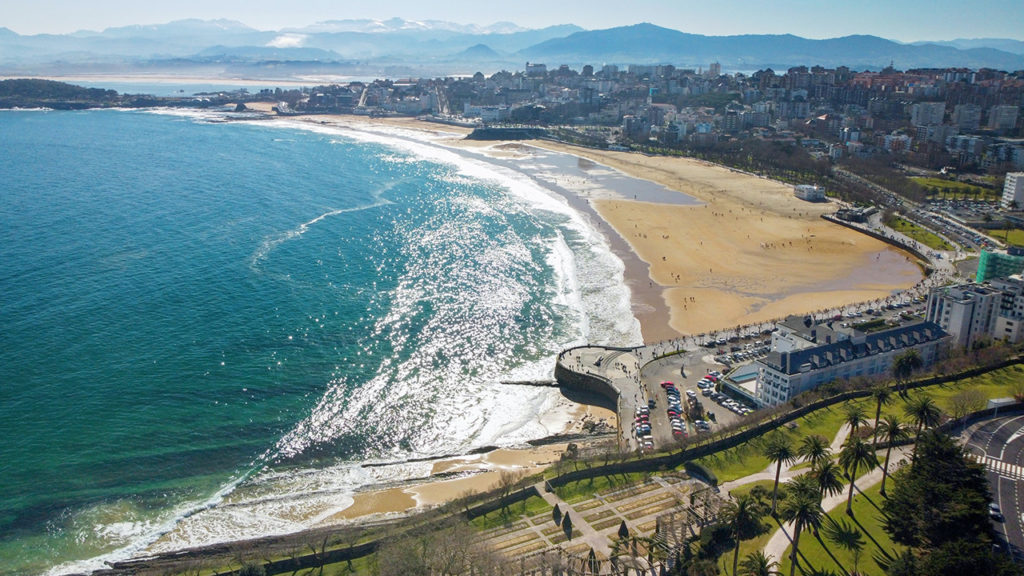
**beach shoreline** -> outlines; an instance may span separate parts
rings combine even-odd
[[[658,158],[580,148],[547,141],[503,142],[464,140],[471,129],[407,118],[371,118],[359,116],[317,115],[283,117],[317,126],[394,134],[396,129],[412,139],[453,150],[467,156],[506,167],[514,161],[519,172],[563,198],[598,230],[624,265],[623,280],[630,290],[632,309],[643,330],[644,341],[650,343],[818,309],[872,299],[915,284],[921,271],[911,262],[890,257],[885,274],[856,279],[857,272],[881,253],[903,254],[885,244],[819,218],[835,208],[827,204],[809,204],[794,198],[790,186],[694,160]],[[357,491],[350,506],[323,517],[315,527],[397,517],[453,500],[469,493],[493,489],[504,469],[533,474],[558,461],[566,446],[565,442],[525,448],[503,448],[481,454],[447,457],[434,462],[430,476],[400,485]],[[521,166],[538,151],[567,155],[660,185],[697,202],[644,202],[581,180],[553,177]],[[578,433],[589,418],[615,427],[615,414],[610,410],[563,397],[557,407],[537,418],[548,418],[549,430],[564,418],[562,434]],[[726,242],[729,218],[765,236],[755,250],[752,241]],[[756,274],[742,268],[767,257],[771,265],[793,266],[788,276]],[[693,238],[676,238],[673,226],[698,230],[697,249],[685,250]],[[703,280],[703,267],[709,267],[707,275],[716,276],[713,266],[720,266],[723,282],[715,283]],[[837,274],[862,285],[825,285]],[[789,247],[793,240],[804,241],[803,252]],[[634,232],[642,221],[650,224],[645,233]],[[252,108],[270,114],[270,105]],[[705,314],[690,313],[690,308],[708,310]],[[699,249],[707,239],[708,249]],[[888,276],[897,271],[895,282]]]
[[[435,144],[507,167],[515,161],[517,170],[564,199],[601,233],[624,266],[623,280],[631,293],[631,307],[647,343],[732,329],[736,326],[773,321],[791,314],[803,314],[881,299],[913,286],[924,276],[917,262],[907,253],[875,239],[820,218],[836,210],[834,202],[811,203],[795,198],[792,186],[695,159],[653,156],[586,148],[550,141],[465,141],[471,129],[408,118],[375,118],[341,115],[291,117],[311,123],[365,131],[401,129]],[[540,150],[569,156],[663,187],[680,195],[680,202],[637,200],[619,190],[610,189],[599,179],[558,178],[522,165]],[[270,113],[270,104],[255,109]]]

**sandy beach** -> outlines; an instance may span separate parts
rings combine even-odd
[[[355,116],[319,115],[287,118],[366,131],[402,129],[414,137],[507,165],[510,160],[538,183],[564,195],[572,205],[592,216],[596,227],[603,230],[613,250],[626,263],[625,280],[631,289],[634,308],[647,342],[710,331],[884,297],[915,284],[921,277],[920,267],[906,255],[880,242],[819,218],[837,208],[833,203],[807,203],[795,197],[791,186],[694,160],[585,149],[546,141],[492,142],[463,140],[470,129],[410,119],[373,119]],[[401,513],[451,500],[470,492],[481,492],[495,487],[502,470],[536,471],[558,460],[565,447],[564,443],[439,460],[431,473],[442,476],[404,486],[356,493],[354,504],[322,520],[324,525],[366,517]],[[667,197],[656,202],[633,199],[622,190],[611,188],[598,174],[612,171],[662,185],[679,198]],[[585,174],[579,178],[528,167],[530,159],[553,152],[574,157]],[[614,426],[614,413],[604,408],[566,402],[562,409],[573,411],[566,433],[579,430],[586,418],[603,419]],[[249,108],[270,112],[270,103]]]
[[[364,491],[356,494],[352,505],[322,520],[320,525],[327,526],[360,518],[409,512],[417,508],[436,506],[468,494],[484,492],[497,487],[502,471],[510,471],[517,474],[529,475],[539,472],[558,461],[566,448],[567,442],[524,448],[503,448],[481,454],[439,459],[432,465],[431,476],[438,477],[400,487]],[[570,420],[564,434],[579,434],[586,420],[603,421],[614,429],[617,419],[613,411],[603,407],[579,404],[571,405],[567,402],[562,406],[571,412]]]
[[[640,321],[645,342],[655,342],[683,335],[694,335],[882,298],[910,287],[922,278],[921,268],[911,256],[884,243],[820,218],[838,208],[833,202],[811,203],[795,198],[792,186],[697,160],[588,149],[546,141],[502,142],[463,140],[470,129],[409,119],[374,119],[350,116],[311,116],[307,120],[365,130],[400,128],[419,132],[435,144],[452,147],[495,162],[515,161],[518,168],[541,184],[564,195],[572,206],[592,216],[593,224],[604,232],[612,248],[625,264],[625,281],[631,289],[634,313]],[[621,183],[599,175],[611,169],[664,187],[678,195],[678,199],[634,200],[626,191],[613,189]],[[567,176],[528,166],[531,158],[549,151],[579,158],[584,177]]]

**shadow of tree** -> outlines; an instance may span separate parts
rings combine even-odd
[[[837,546],[851,553],[854,558],[853,572],[859,572],[858,566],[861,554],[865,546],[866,541],[862,532],[844,518],[837,522],[833,521],[825,527],[824,531],[827,538]],[[850,573],[840,564],[837,560],[837,565],[845,572]],[[829,551],[830,557],[831,555],[835,561],[835,557]]]

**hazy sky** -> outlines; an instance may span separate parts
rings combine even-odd
[[[528,28],[570,23],[595,30],[645,21],[686,32],[714,35],[790,33],[809,38],[828,38],[854,34],[869,34],[902,41],[989,37],[1024,39],[1024,1],[1020,0],[575,0],[490,0],[473,2],[446,0],[177,0],[154,2],[139,0],[0,0],[0,25],[22,34],[59,33],[138,24],[157,24],[185,18],[232,19],[262,30],[299,27],[327,20],[358,18],[392,18],[445,20],[465,24],[487,24],[507,20]]]

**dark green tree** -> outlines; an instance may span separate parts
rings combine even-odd
[[[806,462],[810,463],[812,467],[817,467],[820,463],[831,460],[831,452],[830,445],[827,439],[820,435],[814,434],[803,437],[797,450],[797,454]]]
[[[902,423],[898,417],[894,415],[890,415],[885,418],[877,428],[880,433],[883,440],[887,444],[883,468],[883,477],[880,491],[883,496],[887,495],[885,487],[888,474],[888,469],[892,450],[895,444],[907,439],[910,436],[906,425]]]
[[[893,391],[886,385],[880,383],[871,389],[871,397],[876,401],[876,410],[874,424],[874,429],[872,443],[877,444],[882,407],[892,402]]]
[[[857,436],[850,436],[844,444],[839,456],[839,463],[845,472],[850,483],[846,513],[852,516],[852,498],[856,479],[861,469],[868,470],[877,466],[878,464],[873,445],[865,442]]]
[[[775,432],[766,439],[763,449],[764,455],[772,462],[776,464],[776,473],[774,483],[771,510],[773,514],[776,512],[779,480],[782,466],[790,463],[795,459],[796,455],[788,438],[780,433]]]
[[[727,503],[722,510],[722,521],[730,527],[732,539],[734,540],[734,546],[732,566],[732,574],[736,574],[738,565],[740,545],[742,540],[753,538],[765,530],[761,520],[768,511],[763,502],[749,494],[745,494],[734,500]]]
[[[799,542],[802,531],[807,528],[816,529],[820,527],[824,513],[821,508],[820,501],[817,497],[806,494],[801,491],[790,491],[784,500],[780,509],[780,517],[785,521],[793,521],[793,540],[791,558],[791,569],[790,576],[795,576],[799,558]]]
[[[924,429],[938,424],[941,417],[941,412],[931,397],[922,395],[909,399],[903,410],[912,420],[916,428],[915,435],[915,445],[912,452],[912,460],[916,462],[916,457],[918,449],[917,444]]]

